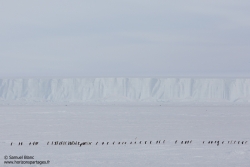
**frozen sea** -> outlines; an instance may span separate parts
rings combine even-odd
[[[191,166],[194,167],[250,167],[250,106],[177,106],[143,105],[58,105],[0,106],[0,107],[0,166],[12,167],[16,166],[20,167],[23,166],[80,167],[104,166],[113,167],[124,166],[131,167],[135,166],[146,167],[164,167],[168,166],[175,167]],[[57,141],[63,141],[92,142],[92,145],[51,145]],[[27,160],[32,161],[45,161],[49,164],[37,164],[33,165],[25,164],[15,164]],[[24,155],[33,157],[35,159],[10,159],[14,156],[19,157]],[[181,141],[192,141],[190,144],[181,144]],[[6,161],[13,161],[13,164],[4,164]],[[215,144],[214,141],[219,141],[219,145]],[[213,144],[208,144],[209,141],[213,141]],[[39,143],[33,146],[34,141]],[[155,142],[161,140],[160,144]],[[142,140],[142,144],[138,143]],[[22,145],[18,144],[22,141]],[[104,146],[101,142],[105,142]]]

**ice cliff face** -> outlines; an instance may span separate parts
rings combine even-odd
[[[138,102],[145,101],[154,102],[158,101],[165,102],[243,102],[250,103],[250,79],[224,79],[214,78],[216,79],[208,78],[209,79],[203,78],[76,78],[54,79],[0,79],[0,100],[5,101],[15,101],[19,100],[28,101],[39,101],[43,102],[47,101],[58,102],[90,102],[107,101]]]

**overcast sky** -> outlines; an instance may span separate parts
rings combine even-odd
[[[171,76],[199,76],[210,77],[214,76],[250,77],[250,0],[177,0],[173,1],[163,0],[74,0],[2,0],[0,4],[0,77],[48,77],[55,76],[60,77],[65,76],[69,77],[110,76],[160,76],[164,77]]]

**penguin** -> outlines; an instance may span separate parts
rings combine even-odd
[[[242,144],[244,144],[244,141],[242,141]]]
[[[96,146],[98,143],[99,142],[96,142]]]
[[[177,140],[176,139],[175,144],[177,144]]]
[[[11,141],[11,147],[13,143]]]
[[[161,141],[162,140],[159,140],[159,145]]]
[[[210,144],[210,141],[207,143]]]
[[[247,144],[247,141],[245,141],[245,144]]]
[[[158,144],[158,141],[156,141],[156,144]]]
[[[153,141],[150,141],[150,145],[152,142]]]
[[[236,142],[237,141],[234,141],[234,145]]]
[[[180,143],[183,144],[183,141]]]
[[[133,143],[136,144],[136,141]]]
[[[129,143],[132,144],[132,142]]]
[[[224,141],[222,141],[222,144],[224,144]]]
[[[107,146],[109,143],[110,142],[107,142]]]
[[[120,142],[117,143],[120,144]]]
[[[47,145],[49,145],[49,142],[47,142]]]
[[[125,144],[126,146],[126,141]]]
[[[213,141],[211,141],[211,144],[213,144]]]
[[[163,144],[165,144],[165,140],[164,139]]]
[[[140,141],[140,145],[141,143],[143,141]]]
[[[240,144],[240,141],[238,141],[238,144]]]
[[[203,145],[204,143],[206,141],[203,141]]]
[[[102,145],[104,145],[104,142],[102,142]]]
[[[113,143],[114,146],[115,142],[115,140]]]
[[[147,142],[148,141],[145,141],[145,145]]]
[[[192,139],[190,142],[191,145],[192,141]]]

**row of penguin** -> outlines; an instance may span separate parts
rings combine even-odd
[[[88,142],[70,141],[55,141],[47,142],[47,145],[79,145],[80,147],[84,145],[123,145],[142,144],[165,144],[165,140],[158,140],[156,141],[143,141],[119,142],[114,141],[112,142]],[[214,140],[216,141],[211,140],[209,141],[203,141],[202,144],[211,144],[209,145],[215,144],[218,146],[221,144],[231,144],[246,145],[248,141],[235,141],[237,140],[224,141]],[[193,141],[191,140],[181,141],[175,140],[174,144],[192,144]],[[33,142],[28,142],[27,145],[39,145],[39,142],[35,141]],[[24,145],[24,142],[17,142],[17,145],[21,146]],[[13,142],[11,142],[11,146],[16,144]]]

